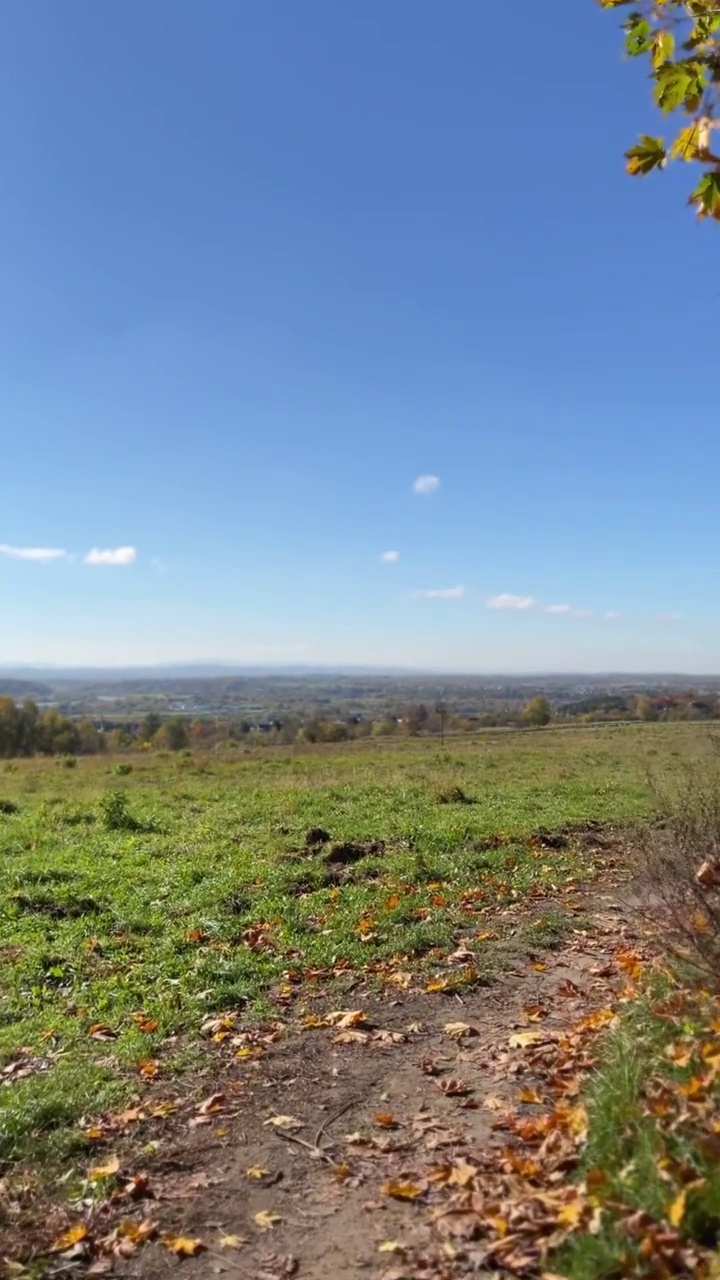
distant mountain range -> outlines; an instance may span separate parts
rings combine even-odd
[[[618,684],[631,683],[680,685],[684,682],[694,685],[703,680],[718,681],[718,675],[656,672],[584,672],[578,671],[556,672],[463,672],[413,667],[340,664],[322,665],[292,664],[287,665],[198,662],[194,663],[169,663],[124,667],[70,667],[48,664],[0,664],[0,685],[5,686],[11,681],[34,682],[55,686],[65,682],[101,683],[146,680],[189,680],[243,677],[253,678],[284,677],[288,678],[369,677],[446,677],[515,682],[546,681],[548,685],[573,681],[589,684]]]

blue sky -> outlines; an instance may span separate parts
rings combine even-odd
[[[470,670],[720,670],[717,497],[720,472],[717,391],[720,309],[717,227],[697,224],[685,206],[687,172],[634,182],[624,175],[622,152],[653,119],[644,68],[622,62],[616,19],[587,0],[519,1],[512,22],[505,7],[430,0],[261,2],[178,0],[13,4],[0,2],[0,129],[4,176],[0,212],[0,411],[3,475],[0,515],[0,661],[117,664],[193,659],[318,663],[386,663]]]

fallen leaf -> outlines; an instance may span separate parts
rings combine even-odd
[[[55,1240],[51,1248],[50,1252],[62,1252],[71,1247],[89,1238],[89,1232],[88,1227],[84,1224],[76,1224],[74,1227],[70,1228]]]
[[[507,1100],[494,1095],[488,1095],[483,1101],[482,1106],[486,1109],[493,1111],[506,1110],[508,1106]]]
[[[678,1228],[681,1224],[685,1214],[687,1194],[687,1190],[683,1189],[671,1203],[668,1210],[668,1220],[671,1226]]]
[[[117,1032],[113,1031],[110,1027],[105,1024],[97,1023],[90,1026],[87,1033],[89,1037],[101,1040],[112,1040],[117,1039]]]
[[[391,1129],[397,1127],[397,1121],[392,1113],[376,1113],[374,1118],[376,1123],[381,1127]]]
[[[382,1194],[396,1199],[412,1201],[418,1198],[424,1194],[426,1189],[423,1185],[406,1182],[402,1182],[395,1180],[390,1180],[380,1187]]]
[[[534,971],[539,972],[545,972],[548,967],[546,963],[542,962],[533,962],[531,966]]]
[[[143,1172],[136,1175],[125,1184],[123,1190],[130,1198],[135,1200],[147,1197],[152,1198],[153,1194],[149,1185],[149,1175]]]
[[[518,1048],[522,1049],[541,1042],[547,1038],[547,1033],[539,1031],[527,1031],[514,1034],[509,1041],[510,1048],[516,1049]]]
[[[325,1017],[325,1021],[328,1025],[337,1027],[341,1029],[363,1026],[367,1024],[367,1013],[362,1010],[341,1010],[328,1013]]]
[[[139,1074],[144,1078],[154,1078],[158,1073],[159,1065],[157,1061],[153,1060],[146,1060],[139,1063]]]
[[[290,1130],[304,1127],[303,1122],[293,1116],[281,1115],[275,1115],[263,1121],[265,1125],[271,1125],[277,1128]]]
[[[519,1098],[519,1102],[526,1104],[541,1104],[543,1100],[541,1096],[536,1089],[529,1087],[525,1087],[520,1091]]]
[[[437,1082],[437,1088],[444,1094],[449,1097],[466,1096],[473,1092],[472,1087],[463,1080],[455,1078],[449,1078]]]
[[[333,1039],[333,1043],[338,1044],[363,1043],[367,1043],[370,1038],[370,1032],[354,1029],[346,1029],[338,1033]]]
[[[196,1109],[198,1115],[208,1115],[215,1114],[222,1110],[226,1103],[226,1096],[222,1093],[216,1093],[204,1100]]]
[[[266,1168],[259,1166],[251,1166],[246,1171],[246,1176],[253,1179],[261,1179],[267,1176],[269,1172]]]
[[[453,1022],[446,1024],[443,1028],[443,1033],[454,1039],[458,1039],[478,1035],[477,1029],[469,1024],[462,1022]]]
[[[270,1230],[278,1223],[282,1221],[282,1216],[270,1210],[262,1210],[254,1215],[254,1221],[259,1228],[263,1230]]]
[[[398,1241],[392,1240],[388,1240],[381,1242],[378,1246],[378,1252],[404,1255],[407,1251],[405,1245]]]
[[[224,1249],[228,1248],[235,1249],[239,1249],[248,1243],[247,1238],[236,1234],[221,1235],[218,1241],[219,1247]]]
[[[90,1169],[89,1176],[92,1179],[100,1179],[110,1177],[117,1173],[120,1167],[120,1162],[118,1156],[111,1156],[105,1164],[99,1165]]]
[[[162,1243],[164,1247],[173,1253],[178,1257],[193,1257],[204,1251],[206,1247],[202,1239],[179,1236],[166,1235],[162,1237]]]

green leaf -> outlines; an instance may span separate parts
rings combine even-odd
[[[664,145],[663,139],[647,135],[643,135],[638,143],[626,152],[627,163],[626,167],[628,174],[643,176],[649,173],[654,169],[664,167],[667,160],[667,155]]]
[[[634,57],[646,52],[653,47],[653,32],[650,22],[639,13],[633,13],[623,26],[626,32],[626,51],[629,56]]]
[[[689,37],[682,47],[693,50],[711,41],[713,36],[720,28],[720,14],[712,15],[708,15],[697,18]]]
[[[671,158],[686,161],[696,160],[703,149],[703,130],[699,122],[695,121],[682,130],[678,135],[673,144],[670,152]]]
[[[652,53],[651,58],[654,69],[657,70],[671,59],[675,48],[675,43],[674,36],[669,31],[660,31],[655,34],[652,43]]]
[[[703,218],[710,217],[720,222],[720,169],[716,169],[704,176],[690,197],[689,204],[696,206],[698,217]]]
[[[655,91],[656,103],[664,113],[668,113],[681,107],[693,112],[699,107],[703,91],[707,82],[705,66],[699,60],[689,59],[681,62],[666,62],[655,71],[656,86]]]

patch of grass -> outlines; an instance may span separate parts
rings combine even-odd
[[[158,1058],[161,1078],[184,1053],[192,1054],[208,1009],[238,1006],[275,1012],[289,971],[300,981],[309,972],[370,974],[376,982],[401,962],[423,979],[442,970],[460,938],[488,930],[484,913],[499,906],[532,905],[532,918],[544,920],[531,945],[551,946],[565,927],[560,905],[544,916],[540,903],[555,903],[571,885],[594,874],[592,856],[572,840],[560,849],[534,847],[531,833],[597,821],[625,825],[646,813],[650,803],[642,751],[651,744],[664,768],[674,769],[673,750],[689,761],[707,749],[697,726],[634,726],[612,737],[601,730],[556,731],[546,735],[483,735],[439,752],[433,741],[374,742],[277,752],[261,748],[213,754],[211,769],[206,758],[138,753],[128,775],[118,760],[85,758],[60,779],[52,760],[20,760],[3,777],[3,794],[18,810],[0,823],[0,1063],[12,1062],[21,1050],[39,1057],[57,1053],[48,1070],[4,1088],[6,1160],[75,1142],[81,1115],[101,1110],[106,1093],[119,1103],[146,1088],[137,1068],[145,1059]],[[360,850],[356,860],[333,868],[325,859],[330,844]],[[456,787],[459,775],[474,804],[438,804],[437,796]],[[482,944],[482,971],[489,971],[503,939]],[[328,832],[328,845],[309,850],[304,843],[310,827]],[[96,1026],[106,1026],[112,1038],[94,1039]]]
[[[652,1223],[657,1227],[677,1226],[684,1243],[714,1248],[720,1236],[720,1164],[712,1117],[720,1120],[720,1084],[706,1067],[709,1048],[720,1054],[717,1026],[718,1001],[693,992],[668,986],[623,1006],[618,1024],[605,1035],[599,1063],[586,1100],[589,1128],[580,1177],[590,1179],[603,1212],[599,1232],[574,1235],[553,1261],[553,1268],[569,1280],[614,1280],[617,1276],[657,1276],[657,1251],[642,1246],[652,1235]],[[644,1229],[638,1233],[631,1217],[639,1212],[648,1215]],[[699,1105],[686,1104],[694,1096]]]

